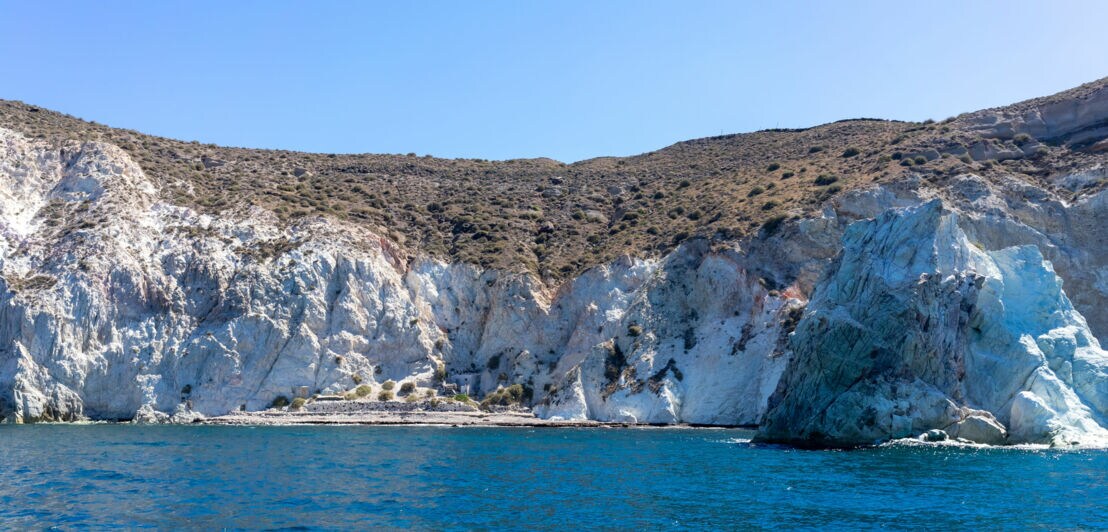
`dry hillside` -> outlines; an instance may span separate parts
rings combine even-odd
[[[101,125],[18,102],[0,100],[0,125],[47,141],[102,140],[121,146],[159,183],[164,200],[214,213],[250,204],[268,207],[286,220],[321,215],[364,224],[411,248],[441,257],[493,267],[536,272],[548,279],[562,278],[625,253],[662,253],[691,236],[726,242],[774,230],[781,221],[818,210],[821,204],[839,191],[898,179],[911,173],[936,186],[966,170],[987,176],[1013,176],[1050,187],[1050,177],[1063,169],[1080,167],[1104,155],[1100,144],[1068,143],[1066,138],[1038,139],[1026,134],[986,128],[993,116],[1016,115],[1060,100],[1085,98],[1104,91],[1108,78],[1050,97],[934,122],[912,123],[868,119],[848,120],[801,130],[774,130],[690,140],[656,151],[625,158],[603,157],[567,165],[550,159],[507,160],[447,159],[409,155],[330,154],[234,148],[174,140]],[[1069,197],[1089,190],[1056,190]]]

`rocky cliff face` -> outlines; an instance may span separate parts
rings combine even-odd
[[[46,143],[0,128],[0,417],[12,421],[189,417],[267,408],[276,398],[298,392],[335,393],[390,380],[434,387],[445,381],[478,398],[509,384],[523,385],[525,401],[542,417],[651,423],[760,424],[762,439],[810,445],[858,445],[939,430],[952,437],[988,443],[1098,444],[1108,442],[1108,356],[1097,341],[1108,337],[1107,191],[1071,194],[1099,186],[1106,176],[1101,162],[1086,160],[1048,176],[1049,185],[963,173],[938,186],[912,173],[897,181],[831,194],[821,213],[768,223],[756,237],[722,243],[693,239],[661,257],[623,257],[553,286],[525,275],[434,259],[359,226],[320,216],[287,223],[256,206],[207,216],[163,198],[158,182],[121,150],[107,143]],[[1000,140],[1028,132],[1090,150],[1101,136],[1104,94],[1094,91],[1067,104],[978,113],[960,120]]]
[[[944,214],[939,201],[902,211],[891,211],[851,226],[844,237],[844,251],[816,292],[792,340],[795,356],[773,400],[761,435],[764,439],[812,444],[855,445],[920,434],[929,430],[946,430],[951,436],[989,443],[1105,444],[1108,433],[1102,426],[1107,414],[1108,356],[1063,292],[1061,281],[1035,246],[1017,246],[991,251],[972,244],[958,225],[958,215]]]
[[[744,256],[734,250],[712,251],[695,242],[660,260],[625,259],[595,268],[558,288],[545,287],[530,277],[409,256],[378,236],[320,218],[285,228],[264,211],[246,211],[215,219],[154,200],[155,185],[120,150],[100,143],[71,144],[58,149],[0,130],[4,147],[0,303],[0,413],[14,421],[134,418],[173,413],[186,405],[206,415],[261,408],[303,386],[322,393],[342,392],[362,382],[407,381],[429,386],[442,376],[478,397],[502,385],[522,383],[542,415],[644,422],[757,423],[783,365],[780,317],[798,306],[798,300],[770,292],[743,265]]]

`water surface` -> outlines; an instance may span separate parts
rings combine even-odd
[[[573,529],[789,527],[814,528],[940,527],[1035,528],[1107,528],[1108,522],[1108,452],[898,446],[856,451],[808,451],[748,444],[749,432],[729,430],[370,427],[254,427],[85,425],[0,426],[0,528],[50,527],[268,528]]]

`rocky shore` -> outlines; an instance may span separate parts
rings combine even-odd
[[[367,401],[322,401],[309,403],[298,409],[286,407],[255,411],[243,411],[208,418],[198,417],[189,421],[196,424],[269,426],[292,425],[430,425],[455,426],[547,427],[703,427],[699,425],[651,424],[572,419],[547,419],[536,416],[528,407],[501,407],[489,409],[480,409],[472,403],[436,399],[413,402]]]

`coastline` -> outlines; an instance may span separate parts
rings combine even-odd
[[[438,411],[416,410],[403,412],[367,411],[348,413],[291,412],[267,410],[255,412],[244,412],[194,420],[195,424],[239,426],[341,425],[414,426],[567,428],[693,428],[716,429],[745,429],[752,430],[757,427],[743,426],[687,424],[652,424],[628,422],[606,422],[591,420],[560,420],[540,418],[529,412],[517,411],[492,412],[480,411]]]

